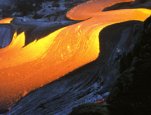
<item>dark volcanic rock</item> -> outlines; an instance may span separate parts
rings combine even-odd
[[[45,0],[29,0],[31,1],[23,0],[16,0],[16,9],[17,11],[22,13],[22,15],[27,15],[27,14],[32,12],[33,11],[38,9],[39,8],[40,8],[41,3]]]
[[[104,103],[104,105],[92,103],[88,103],[88,104],[81,105],[73,109],[73,111],[68,115],[109,115],[108,105],[105,105]]]
[[[13,36],[14,30],[13,32],[13,27],[10,25],[4,24],[6,25],[0,25],[0,48],[2,48],[6,46],[11,42]]]
[[[151,0],[136,0],[133,2],[128,2],[118,3],[112,6],[107,7],[104,9],[103,10],[103,11],[116,10],[121,9],[125,9],[130,8],[128,9],[139,8],[146,8],[151,9]]]
[[[0,8],[2,9],[6,9],[11,7],[11,4],[12,6],[15,2],[15,0],[0,0]]]
[[[64,21],[68,20],[65,15],[67,11],[76,5],[85,1],[88,1],[86,0],[74,0],[70,1],[62,0],[0,0],[0,18],[11,17],[24,17],[29,19],[33,19],[37,20],[53,22],[55,21],[60,22],[64,20]]]
[[[149,90],[151,87],[151,27],[150,29],[151,22],[151,18],[148,18],[145,22],[144,30],[145,30],[143,35],[140,41],[136,46],[133,51],[124,56],[121,61],[121,65],[120,76],[115,85],[111,91],[111,95],[109,97],[107,101],[111,104],[111,106],[115,108],[115,110],[113,110],[114,114],[119,115],[151,115],[151,108],[150,110],[151,104],[151,90]]]

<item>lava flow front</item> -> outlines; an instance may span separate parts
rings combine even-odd
[[[151,13],[151,11],[146,9],[128,9],[118,10],[103,12],[101,10],[117,3],[124,2],[129,2],[133,0],[92,0],[75,7],[67,13],[67,18],[74,20],[86,20],[79,23],[62,28],[36,41],[36,40],[25,46],[25,36],[24,32],[18,35],[16,32],[14,35],[12,41],[7,47],[0,49],[0,94],[0,104],[6,104],[10,106],[12,104],[25,94],[33,90],[53,81],[74,70],[82,66],[95,60],[99,56],[100,50],[99,32],[106,26],[117,23],[131,20],[135,20],[144,21]],[[7,23],[11,21],[10,19],[0,21],[0,23]]]

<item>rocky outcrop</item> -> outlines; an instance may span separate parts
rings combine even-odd
[[[105,8],[104,11],[115,10],[121,9],[125,9],[130,8],[128,9],[139,8],[146,8],[150,9],[151,7],[151,0],[136,0],[133,2],[128,2],[118,3],[112,6],[108,7]]]
[[[151,30],[150,26],[151,24],[151,20],[149,17],[145,22],[144,30],[145,30],[143,35],[140,41],[136,46],[134,50],[122,58],[121,63],[120,76],[112,90],[111,89],[111,94],[108,99],[108,104],[109,102],[112,106],[113,107],[117,109],[116,111],[118,114],[127,115],[133,114],[142,115],[150,115],[151,113],[150,106],[151,108],[151,91],[149,90],[151,87],[151,83],[150,85],[151,80],[150,76],[151,76]]]
[[[13,30],[12,26],[8,25],[0,25],[1,32],[0,33],[0,48],[6,47],[11,41],[13,36],[12,32],[13,34]]]
[[[108,105],[106,104],[101,104],[93,103],[89,103],[87,104],[81,105],[73,109],[73,111],[68,115],[109,115],[110,114],[108,109]]]

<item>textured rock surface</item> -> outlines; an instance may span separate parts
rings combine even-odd
[[[109,96],[108,101],[115,109],[116,107],[116,113],[124,115],[136,114],[139,115],[150,115],[151,113],[150,106],[151,108],[151,91],[149,90],[151,87],[151,83],[150,85],[151,80],[150,76],[151,76],[151,30],[150,26],[151,24],[151,20],[149,17],[149,19],[145,21],[145,26],[144,30],[145,30],[143,35],[140,41],[136,46],[133,51],[124,56],[121,62],[120,76],[115,85],[111,91],[111,95]]]
[[[68,115],[109,115],[110,114],[108,109],[108,105],[104,104],[90,103],[82,105],[81,105],[73,109],[73,111]]]
[[[0,25],[1,32],[0,33],[0,39],[1,37],[0,42],[0,48],[7,46],[10,42],[12,38],[13,35],[12,32],[13,34],[12,29],[13,31],[12,26],[8,25]],[[10,33],[11,33],[11,34],[10,35]]]
[[[135,0],[135,2],[129,2],[119,3],[109,7],[105,8],[104,11],[113,10],[120,9],[133,8],[131,9],[136,8],[149,8],[150,10],[151,6],[151,0]]]
[[[87,1],[85,0],[74,0],[70,1],[62,0],[28,0],[30,1],[24,0],[0,0],[0,14],[1,18],[10,17],[18,17],[28,19],[34,19],[42,21],[52,22],[56,21],[57,22],[65,21],[68,19],[65,16],[66,12],[71,8],[76,5],[82,2]]]

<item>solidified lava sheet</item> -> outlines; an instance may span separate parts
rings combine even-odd
[[[32,19],[27,22],[23,20],[23,22],[18,23],[16,17],[11,16],[7,18],[5,17],[0,20],[0,85],[0,110],[6,109],[11,110],[15,104],[19,102],[19,100],[29,95],[31,91],[37,90],[42,87],[53,82],[74,71],[88,64],[93,62],[98,59],[103,51],[102,45],[100,38],[101,35],[100,32],[107,27],[115,24],[122,23],[129,21],[137,21],[142,22],[146,20],[151,14],[151,10],[149,9],[138,7],[140,8],[124,8],[112,10],[105,11],[104,9],[116,5],[116,4],[127,3],[133,4],[134,0],[83,0],[82,2],[76,3],[74,7],[70,8],[65,12],[60,12],[65,14],[66,20],[74,22],[58,28],[53,30],[52,26],[50,22],[41,23],[40,21],[33,21],[37,19]],[[63,10],[63,4],[69,1],[62,0],[57,1]],[[44,7],[42,3],[38,6]],[[47,3],[54,3],[52,1]],[[110,47],[111,43],[107,45]],[[60,83],[61,88],[63,84]],[[67,113],[62,113],[63,115]],[[56,24],[59,25],[59,23]]]

